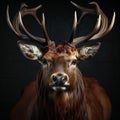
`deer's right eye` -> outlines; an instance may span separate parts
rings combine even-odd
[[[43,64],[47,64],[47,60],[45,59],[43,59],[42,62]]]
[[[42,63],[45,65],[48,64],[46,65],[51,65],[52,64],[52,60],[47,59],[43,58],[45,59],[42,59]]]

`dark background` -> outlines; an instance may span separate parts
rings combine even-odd
[[[46,18],[46,24],[47,28],[50,38],[58,43],[64,42],[64,41],[69,39],[72,27],[73,17],[74,10],[78,10],[71,5],[69,1],[58,1],[54,2],[51,0],[7,0],[9,1],[2,0],[0,3],[0,61],[1,59],[0,66],[0,120],[9,120],[9,114],[13,106],[19,98],[24,88],[31,80],[35,79],[38,70],[40,66],[40,64],[34,61],[30,61],[23,56],[20,51],[16,43],[19,39],[9,28],[6,21],[6,7],[8,3],[10,7],[10,15],[12,18],[19,8],[21,3],[24,2],[31,7],[37,6],[42,3],[43,7],[39,12],[38,17],[44,11]],[[120,110],[119,112],[120,105],[119,101],[120,101],[119,97],[120,93],[119,76],[119,66],[118,62],[119,54],[118,49],[119,51],[120,31],[120,21],[118,8],[120,7],[119,3],[114,0],[94,0],[97,1],[101,8],[108,17],[109,21],[111,21],[112,15],[114,10],[116,13],[116,21],[114,26],[111,32],[107,35],[101,39],[102,45],[99,51],[95,57],[83,62],[78,63],[79,67],[83,73],[96,78],[105,89],[107,93],[110,98],[112,105],[112,119],[110,120],[115,120],[120,119]],[[91,31],[92,25],[96,23],[91,16],[85,19],[78,27],[76,36],[79,36]],[[34,22],[32,18],[28,16],[25,21],[25,23],[28,29],[35,34],[42,36],[42,32],[40,27]],[[93,6],[87,4],[92,1],[88,0],[72,0],[76,3],[88,7]],[[78,15],[79,17],[79,10]]]

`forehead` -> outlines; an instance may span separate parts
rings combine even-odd
[[[56,59],[62,57],[67,58],[65,59],[70,58],[75,58],[76,56],[76,48],[66,44],[56,44],[58,45],[53,45],[48,47],[48,51],[47,52],[44,56],[45,58],[52,59]]]

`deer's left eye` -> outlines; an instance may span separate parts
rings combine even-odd
[[[75,59],[71,61],[73,62],[70,64],[75,65],[77,64],[77,60]]]

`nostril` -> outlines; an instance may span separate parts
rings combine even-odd
[[[62,78],[61,76],[61,80],[64,82],[68,81],[67,80],[67,76],[63,76]]]
[[[56,82],[58,78],[56,77],[58,76],[53,76],[53,81]]]

